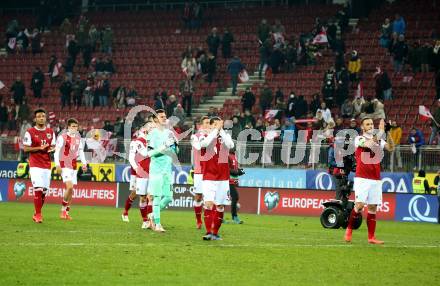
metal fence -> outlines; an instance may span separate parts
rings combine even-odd
[[[243,167],[282,168],[326,169],[328,158],[328,145],[294,144],[288,146],[279,142],[273,142],[272,144],[260,142],[248,142],[245,144],[241,143],[237,144],[236,149],[238,160]],[[421,169],[431,172],[437,172],[440,168],[440,147],[432,146],[427,146],[421,147],[418,153],[414,154],[409,145],[400,145],[393,153],[386,152],[381,164],[383,171],[401,171],[408,172]],[[15,138],[0,138],[0,160],[19,160],[23,154]],[[129,142],[119,138],[112,155],[106,157],[105,162],[128,163],[128,155],[123,155],[128,153]],[[181,164],[191,164],[192,160],[191,146],[189,141],[182,141],[179,145],[179,151],[178,158]],[[86,148],[86,152],[91,151]]]

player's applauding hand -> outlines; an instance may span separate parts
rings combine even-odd
[[[45,143],[47,144],[42,144],[39,149],[42,151],[43,151],[49,147],[49,144]]]

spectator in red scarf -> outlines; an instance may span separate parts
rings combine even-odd
[[[376,98],[383,100],[391,100],[392,98],[392,88],[391,81],[386,71],[384,71],[379,67],[376,68],[376,74],[375,72],[374,77],[376,81]]]
[[[297,126],[300,131],[301,132],[305,132],[305,136],[303,137],[302,138],[299,134],[297,139],[298,141],[298,143],[307,143],[312,139],[313,131],[313,122],[307,122],[307,124],[305,128],[300,125],[297,125]],[[304,140],[303,142],[299,141],[303,138],[304,138]]]

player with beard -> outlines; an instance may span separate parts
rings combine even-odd
[[[71,220],[71,218],[69,213],[72,200],[74,186],[77,185],[77,158],[79,157],[82,164],[82,170],[87,171],[87,163],[84,152],[84,143],[78,131],[78,121],[71,117],[67,122],[67,132],[64,132],[58,136],[55,149],[54,158],[57,173],[61,175],[62,179],[66,186],[62,203],[60,219]]]
[[[394,147],[392,140],[388,133],[388,141],[383,140],[382,137],[385,133],[385,123],[383,119],[380,121],[378,134],[374,136],[374,124],[371,118],[366,117],[362,119],[361,123],[362,135],[355,137],[355,156],[357,165],[353,188],[355,192],[355,206],[350,215],[346,232],[344,237],[346,242],[351,242],[352,238],[352,229],[354,221],[358,218],[359,214],[367,204],[368,212],[367,216],[368,242],[371,244],[383,244],[384,242],[376,239],[375,235],[377,206],[382,204],[382,186],[380,174],[380,164],[383,157],[383,150],[392,151]]]
[[[154,115],[155,128],[149,132],[147,137],[148,143],[148,148],[140,151],[141,156],[151,157],[150,166],[150,171],[148,187],[148,194],[153,197],[153,220],[154,226],[153,230],[157,232],[165,232],[165,230],[162,226],[161,221],[161,210],[165,209],[172,201],[172,171],[173,157],[175,157],[178,151],[177,140],[174,134],[167,126],[168,122],[165,111],[159,108]]]
[[[193,155],[194,177],[194,210],[196,218],[196,225],[198,229],[201,229],[203,222],[202,223],[203,195],[202,187],[203,175],[203,162],[200,157],[202,148],[200,144],[200,140],[206,137],[209,132],[210,124],[209,117],[203,116],[200,121],[200,126],[198,132],[191,136],[191,144],[193,148]]]
[[[224,214],[224,206],[230,204],[229,195],[229,180],[230,176],[228,159],[229,149],[234,147],[234,143],[230,135],[223,128],[223,121],[218,117],[214,117],[210,119],[210,125],[211,129],[207,137],[201,138],[200,143],[201,147],[206,149],[200,152],[204,159],[203,178],[202,186],[204,202],[204,220],[207,234],[203,236],[203,240],[222,240],[218,233],[222,223]]]
[[[43,217],[41,211],[44,204],[46,192],[50,188],[51,170],[51,162],[50,153],[55,150],[55,135],[52,129],[46,126],[47,118],[46,110],[40,109],[34,110],[35,122],[35,126],[28,129],[23,137],[24,152],[29,152],[29,165],[30,169],[29,172],[31,181],[33,186],[34,198],[34,205],[35,211],[33,217],[33,221],[37,223],[43,223]]]

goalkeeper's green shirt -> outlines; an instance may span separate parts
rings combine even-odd
[[[172,169],[172,158],[170,152],[176,152],[174,147],[172,147],[163,152],[151,157],[150,168],[150,173],[171,173]],[[171,130],[164,128],[165,129],[154,128],[147,136],[149,148],[158,149],[164,146],[169,139],[174,137],[174,136]]]

